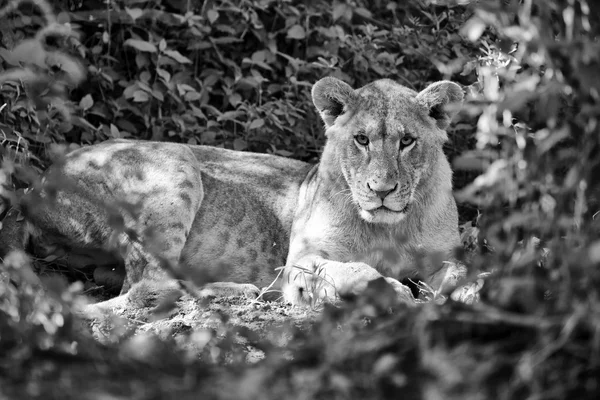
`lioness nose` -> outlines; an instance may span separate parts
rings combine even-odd
[[[389,189],[389,185],[386,189],[386,187],[376,187],[378,186],[372,187],[368,182],[367,184],[368,188],[372,191],[382,200],[383,200],[391,193],[397,188],[397,184],[394,185],[393,188]]]

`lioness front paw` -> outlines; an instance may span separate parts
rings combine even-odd
[[[367,264],[359,262],[340,262],[327,260],[320,257],[315,257],[291,267],[287,267],[284,274],[283,291],[284,300],[292,304],[314,304],[318,301],[327,300],[336,300],[340,298],[352,297],[363,293],[371,281],[382,278],[381,274]],[[397,294],[399,302],[410,304],[416,304],[409,287],[392,278],[383,278],[389,283]]]

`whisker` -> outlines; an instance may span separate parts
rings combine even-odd
[[[332,199],[336,196],[341,195],[346,195],[351,194],[351,191],[348,187],[347,189],[343,189],[335,193],[330,196],[330,199]]]

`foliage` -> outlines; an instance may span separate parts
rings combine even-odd
[[[459,180],[457,198],[470,206],[463,214],[463,237],[473,277],[481,271],[489,272],[479,305],[427,304],[412,310],[401,308],[377,289],[342,307],[327,307],[319,321],[304,329],[292,329],[288,347],[283,350],[268,340],[249,337],[252,344],[274,350],[255,367],[235,362],[224,368],[179,356],[173,343],[159,345],[151,338],[143,347],[160,349],[146,360],[132,360],[122,342],[86,356],[88,382],[79,382],[76,370],[66,368],[60,386],[92,393],[108,381],[140,398],[209,395],[222,398],[381,398],[393,396],[451,398],[590,398],[598,392],[599,352],[600,229],[597,216],[600,209],[598,110],[600,87],[595,75],[600,63],[598,5],[581,0],[489,1],[457,6],[452,1],[406,2],[253,0],[171,1],[156,0],[101,4],[90,2],[53,4],[62,11],[57,17],[10,14],[10,29],[1,24],[3,68],[17,68],[0,73],[0,128],[4,141],[3,198],[11,195],[10,173],[14,162],[43,169],[56,143],[70,148],[118,136],[214,145],[314,160],[324,139],[310,100],[310,85],[320,77],[333,74],[356,86],[384,76],[420,90],[430,81],[448,77],[465,85],[467,100],[448,147]],[[11,373],[6,393],[18,393],[24,382],[31,384],[50,373],[32,372],[25,361],[32,354],[60,367],[65,363],[47,354],[81,356],[84,341],[75,330],[70,312],[75,287],[51,282],[43,292],[25,261],[5,260],[5,278],[0,297],[1,370],[5,372],[18,365],[25,379]],[[42,61],[18,46],[24,42],[45,53]],[[216,346],[237,354],[214,337],[204,352]],[[17,174],[17,186],[34,179],[27,174]],[[155,392],[137,391],[128,382],[151,387]],[[159,360],[168,360],[171,371],[163,371]],[[224,332],[225,342],[240,332]],[[46,43],[45,36],[59,38],[58,42]],[[148,372],[145,377],[135,373],[136,367]],[[84,73],[88,81],[77,87]]]
[[[420,9],[412,5],[355,3],[303,3],[279,0],[240,2],[223,0],[181,8],[158,2],[135,2],[128,8],[112,2],[106,11],[84,1],[58,16],[85,34],[82,42],[72,39],[68,46],[86,62],[88,77],[86,85],[70,95],[76,115],[67,123],[50,118],[44,129],[33,108],[24,106],[22,92],[3,91],[8,101],[3,113],[3,130],[11,142],[23,136],[31,146],[42,148],[51,143],[89,144],[115,137],[129,137],[223,146],[240,150],[264,151],[305,159],[315,158],[323,142],[322,130],[310,101],[310,88],[313,82],[326,75],[337,76],[356,86],[384,77],[398,80],[410,87],[419,88],[429,81],[451,75],[463,66],[449,62],[468,53],[457,33],[463,17],[451,10]],[[17,41],[31,30],[28,15],[11,19],[11,33],[4,29],[3,40]]]

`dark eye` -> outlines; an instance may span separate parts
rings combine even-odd
[[[400,146],[401,148],[405,148],[409,146],[415,142],[415,138],[408,136],[404,136],[400,141]]]
[[[369,139],[366,135],[360,134],[358,136],[357,134],[354,138],[359,145],[366,146],[369,144]]]

